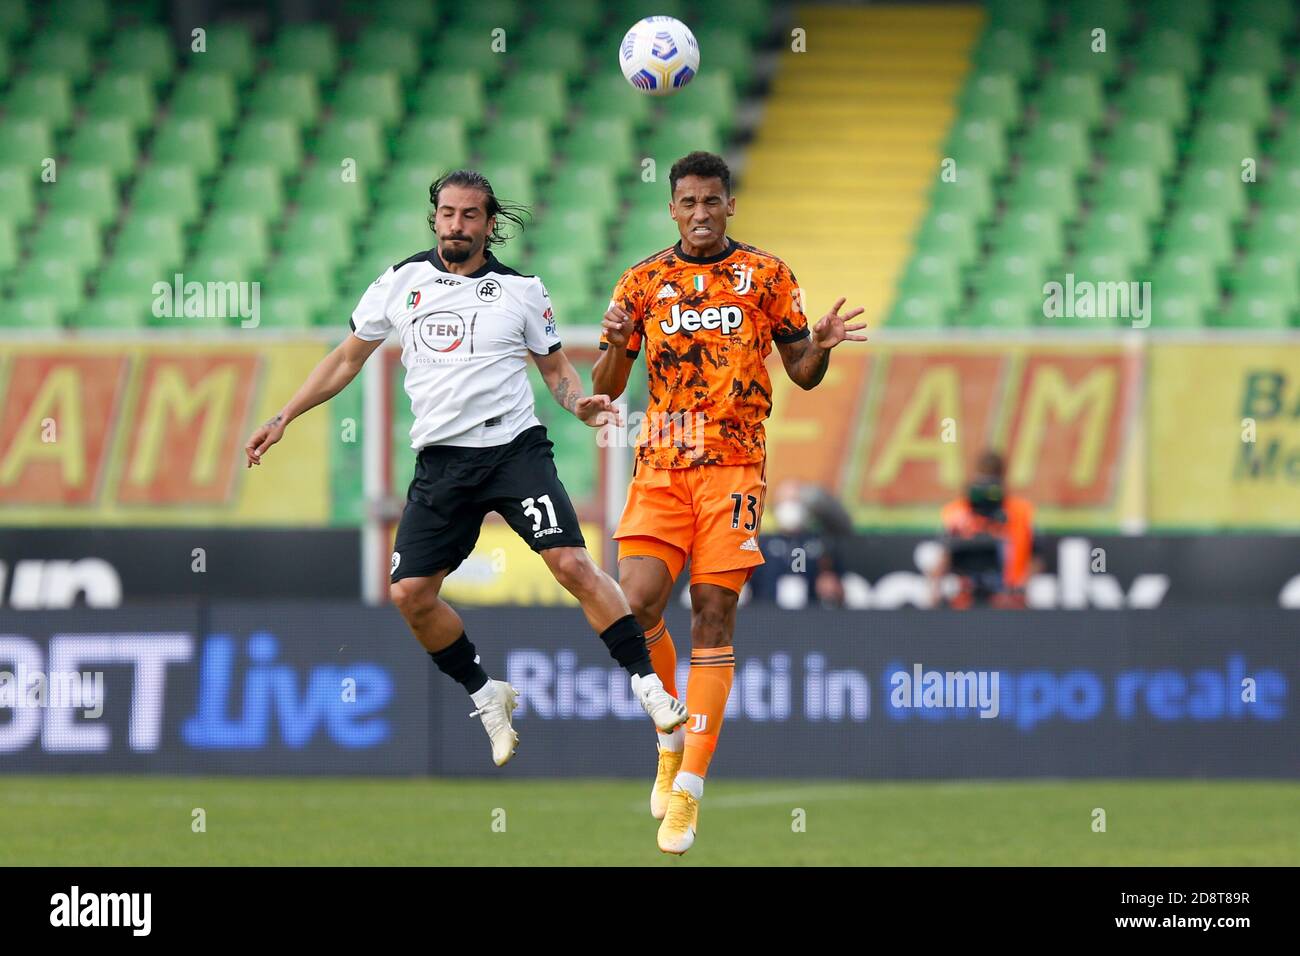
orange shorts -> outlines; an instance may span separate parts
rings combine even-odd
[[[757,542],[765,494],[764,462],[739,465],[708,465],[679,469],[661,469],[639,463],[629,491],[626,507],[614,537],[619,543],[619,559],[634,556],[654,556],[664,561],[675,581],[689,557],[691,562],[691,584],[711,583],[739,592],[756,566],[765,563]]]

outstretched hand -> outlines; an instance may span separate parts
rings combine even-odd
[[[867,336],[851,334],[867,328],[867,322],[850,323],[850,321],[863,313],[865,308],[859,307],[843,316],[839,315],[839,310],[847,300],[841,296],[828,313],[819,320],[811,329],[811,339],[813,344],[819,348],[829,350],[844,341],[867,341]]]
[[[283,437],[287,424],[284,420],[283,414],[278,414],[261,426],[252,434],[245,447],[247,458],[247,467],[251,468],[255,465],[260,465],[262,455]]]
[[[621,413],[619,409],[607,395],[594,395],[583,397],[578,399],[574,407],[574,415],[590,427],[599,427],[607,425],[621,425]]]

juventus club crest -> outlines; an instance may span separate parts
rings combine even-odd
[[[743,265],[738,263],[732,267],[735,279],[734,292],[741,295],[748,293],[751,287],[753,266],[749,265]]]

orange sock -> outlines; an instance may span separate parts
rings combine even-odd
[[[686,726],[685,752],[680,771],[704,777],[716,745],[734,675],[735,665],[734,649],[731,645],[713,648],[697,648],[693,650],[687,688],[687,706],[690,713]]]
[[[673,641],[662,619],[656,625],[646,631],[646,643],[653,668],[667,692],[676,698],[677,694],[675,681],[677,660]]]

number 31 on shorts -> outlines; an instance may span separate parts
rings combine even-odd
[[[758,521],[756,510],[758,502],[757,497],[751,494],[731,493],[730,497],[733,499],[733,508],[731,525],[733,529],[739,528],[742,509],[743,505],[747,511],[748,517],[744,526],[745,531],[752,532],[756,529]]]

